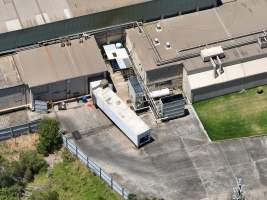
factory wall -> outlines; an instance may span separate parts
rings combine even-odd
[[[76,97],[89,94],[90,90],[89,83],[93,81],[100,80],[106,78],[106,73],[101,73],[91,76],[84,76],[66,80],[61,81],[44,85],[30,88],[30,89],[32,96],[32,100],[53,101],[58,101]]]
[[[215,97],[220,96],[231,93],[240,91],[244,89],[247,89],[267,84],[267,73],[263,73],[261,74],[260,74],[235,80],[215,85],[211,85],[207,87],[201,88],[195,90],[188,91],[189,90],[190,90],[190,87],[184,87],[187,91],[185,91],[186,94],[191,94],[187,96],[190,101],[195,102]]]
[[[126,35],[126,46],[130,54],[130,56],[132,60],[134,65],[144,82],[145,82],[146,77],[144,76],[146,75],[144,69],[143,71],[143,66],[141,61],[138,55],[134,49],[134,45],[132,43],[130,38]]]
[[[26,88],[24,84],[19,85],[15,86],[0,89],[0,109],[5,109],[9,108],[23,105],[28,103],[29,98],[28,95]]]
[[[187,100],[191,102],[192,101],[191,88],[188,78],[188,74],[186,70],[184,68],[183,70],[183,79],[182,88],[186,96],[187,99],[189,99]]]
[[[182,82],[183,70],[183,66],[178,64],[173,64],[171,65],[165,66],[161,66],[157,69],[154,69],[146,72],[146,77],[145,81],[150,90],[157,90],[165,88],[174,89],[182,88]]]
[[[133,63],[138,71],[144,82],[151,91],[166,88],[173,89],[182,88],[183,66],[184,65],[175,63],[163,66],[155,66],[154,69],[150,70],[145,70],[150,67],[148,66],[144,66],[135,50],[130,38],[126,36],[126,46],[128,50],[133,61]]]

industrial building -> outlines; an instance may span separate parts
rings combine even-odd
[[[215,8],[185,15],[144,24],[139,27],[126,30],[127,34],[126,45],[130,53],[134,63],[145,84],[152,90],[157,90],[162,87],[183,89],[189,101],[193,102],[229,93],[260,85],[267,84],[266,74],[267,70],[266,59],[267,35],[264,30],[267,28],[267,23],[264,16],[267,8],[267,2],[263,0],[238,0],[236,1],[226,1],[222,6]]]
[[[0,58],[0,110],[2,110],[11,107],[17,107],[26,104],[27,100],[26,91],[24,84],[17,70],[16,65],[12,56],[5,56]]]
[[[1,13],[0,18],[0,48],[1,53],[11,52],[18,48],[22,48],[31,45],[41,45],[51,40],[60,39],[67,37],[77,37],[84,32],[93,32],[97,29],[102,29],[112,26],[124,24],[124,26],[130,26],[133,22],[140,21],[149,21],[162,18],[169,17],[205,9],[220,5],[220,1],[216,0],[155,0],[137,0],[133,1],[125,0],[117,4],[118,0],[107,0],[103,1],[85,0],[59,0],[55,1],[51,0],[27,0],[26,5],[24,0],[16,0],[8,1],[0,0],[0,9]],[[105,37],[107,37],[112,33],[109,31]]]
[[[18,69],[19,73],[29,92],[29,99],[47,101],[55,101],[67,99],[84,95],[90,93],[90,88],[89,83],[92,81],[99,80],[105,78],[107,70],[103,59],[94,37],[82,41],[78,40],[74,40],[64,46],[61,44],[56,44],[32,49],[25,51],[19,52],[13,56]]]

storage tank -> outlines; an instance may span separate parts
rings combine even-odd
[[[151,92],[150,95],[152,98],[157,98],[165,96],[170,95],[171,91],[170,93],[170,89],[166,88],[164,89],[163,89]]]

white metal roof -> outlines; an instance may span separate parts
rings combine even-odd
[[[126,69],[128,67],[126,61],[129,62],[130,62],[129,56],[125,48],[117,48],[115,44],[110,44],[108,45],[104,45],[103,48],[107,56],[108,60],[116,60],[118,65],[120,69]]]
[[[259,59],[243,63],[230,66],[222,68],[224,69],[224,73],[220,75],[216,78],[214,78],[214,71],[212,70],[207,71],[190,75],[188,77],[189,82],[191,89],[192,90],[210,86],[234,80],[259,74],[266,73],[267,71],[267,58],[261,58],[263,59]]]
[[[103,47],[108,59],[108,60],[121,59],[129,58],[128,54],[125,48],[116,48],[116,45],[115,44],[112,44],[108,45],[104,45]]]
[[[95,95],[102,98],[112,112],[117,115],[120,119],[122,121],[128,126],[126,127],[130,127],[133,133],[137,136],[149,130],[151,130],[150,129],[144,121],[123,102],[117,94],[113,92],[110,88],[105,88],[105,89],[98,87],[100,88],[95,89],[94,92]]]

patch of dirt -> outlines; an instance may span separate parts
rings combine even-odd
[[[29,135],[24,135],[19,137],[13,138],[10,139],[6,141],[0,142],[0,150],[1,154],[11,161],[13,160],[17,160],[20,158],[18,158],[21,151],[28,150],[35,150],[36,148],[36,144],[38,140],[39,137],[38,134],[27,134]]]
[[[47,157],[45,157],[45,159],[48,164],[50,168],[53,168],[56,164],[61,162],[63,161],[61,156],[62,152],[60,151],[58,152],[54,153],[56,154],[51,154]]]

